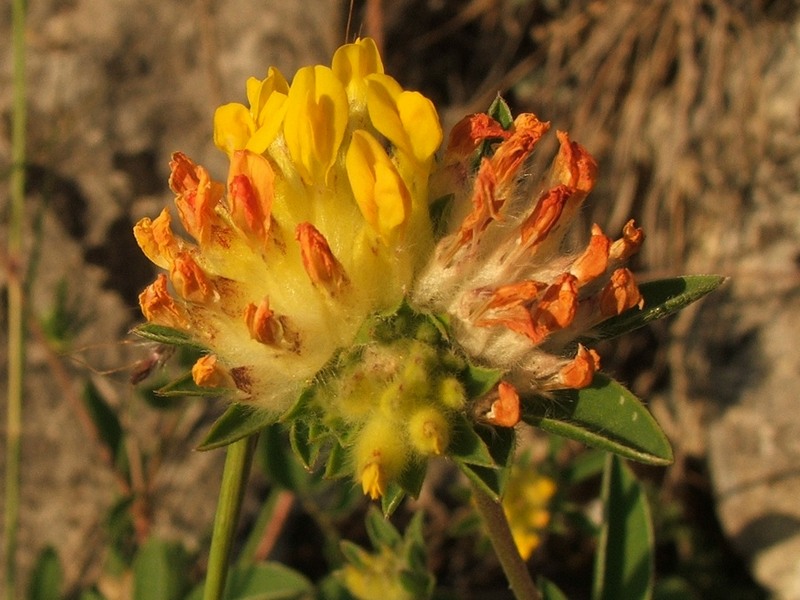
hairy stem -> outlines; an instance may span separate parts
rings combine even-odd
[[[13,88],[12,145],[12,166],[10,182],[10,211],[8,227],[8,328],[8,394],[6,436],[6,473],[5,486],[4,543],[6,595],[10,600],[16,599],[16,556],[20,493],[19,489],[21,445],[24,347],[24,318],[23,293],[21,277],[24,196],[25,192],[26,103],[24,38],[25,28],[25,0],[14,0],[12,6]]]
[[[230,444],[227,449],[212,537],[208,569],[204,591],[203,600],[222,600],[228,569],[230,553],[246,484],[254,452],[257,436],[253,435]]]
[[[472,482],[471,487],[476,507],[485,524],[494,549],[516,600],[540,600],[541,596],[534,583],[526,564],[522,559],[516,547],[505,515],[500,503],[490,496],[476,484]]]

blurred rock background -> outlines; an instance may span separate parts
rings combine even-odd
[[[349,34],[374,35],[383,46],[387,70],[406,86],[434,98],[447,125],[465,113],[483,110],[500,91],[516,111],[531,110],[589,148],[601,164],[600,181],[583,216],[614,234],[632,214],[649,234],[637,267],[642,279],[689,273],[720,273],[731,277],[726,287],[703,303],[604,352],[605,364],[648,401],[675,446],[677,462],[662,475],[655,503],[677,507],[685,522],[722,550],[699,551],[696,537],[677,537],[666,561],[693,561],[712,578],[741,577],[738,559],[774,598],[800,600],[800,422],[796,391],[800,368],[800,162],[800,14],[793,0],[470,0],[356,1]],[[66,577],[73,582],[98,576],[104,521],[117,486],[75,410],[86,377],[116,403],[127,425],[171,434],[149,494],[148,522],[159,531],[199,548],[213,514],[221,454],[191,452],[210,417],[200,406],[174,423],[133,403],[124,371],[147,351],[122,340],[138,318],[136,294],[152,277],[152,268],[136,247],[130,229],[141,216],[155,215],[172,199],[166,184],[169,155],[179,149],[224,177],[224,160],[211,141],[211,117],[217,104],[244,99],[244,79],[277,65],[289,77],[300,65],[326,61],[344,39],[350,4],[343,0],[262,3],[240,0],[169,3],[150,0],[45,0],[30,4],[27,31],[29,108],[27,233],[30,308],[34,321],[28,353],[23,445],[22,581],[39,549],[51,543],[67,558]],[[0,173],[7,173],[10,157],[11,59],[8,10],[0,20]],[[64,357],[45,340],[60,292],[81,322]],[[741,598],[764,597],[750,583]],[[543,147],[536,156],[547,162],[553,148]],[[1,206],[7,207],[7,186],[0,186]]]

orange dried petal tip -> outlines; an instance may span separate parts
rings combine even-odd
[[[637,305],[641,309],[644,305],[644,300],[639,290],[632,273],[629,269],[625,268],[615,270],[610,281],[605,287],[600,294],[600,310],[602,315],[607,317],[611,316],[615,316]]]
[[[591,384],[595,374],[600,367],[600,357],[595,350],[587,348],[579,343],[577,353],[574,359],[561,369],[559,373],[559,381],[565,388],[580,389],[587,387]]]
[[[484,417],[486,421],[494,425],[505,427],[513,427],[519,422],[521,417],[520,400],[519,396],[514,386],[502,380],[497,387],[498,399],[493,402],[489,411]]]
[[[298,225],[296,231],[296,238],[300,245],[302,261],[305,269],[313,284],[326,290],[334,296],[348,286],[349,280],[342,265],[333,254],[324,236],[310,223],[305,222]]]

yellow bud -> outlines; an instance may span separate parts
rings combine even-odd
[[[450,440],[451,426],[442,412],[432,407],[427,407],[419,410],[411,417],[408,426],[410,440],[415,450],[424,455],[440,455],[445,452]]]
[[[407,450],[402,436],[398,436],[398,427],[394,421],[377,417],[368,422],[361,431],[357,440],[355,450],[356,474],[360,481],[365,494],[375,500],[385,494],[388,484],[399,476],[405,466],[407,455]]]
[[[447,377],[440,382],[439,389],[439,399],[442,404],[447,407],[454,410],[459,410],[464,407],[466,400],[466,395],[463,386],[460,381],[454,377]]]

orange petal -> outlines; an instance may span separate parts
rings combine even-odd
[[[577,389],[585,388],[591,384],[595,373],[600,367],[600,358],[596,351],[585,347],[579,343],[576,357],[559,371],[559,383],[566,388]]]
[[[267,159],[250,151],[237,151],[232,155],[229,176],[229,198],[231,217],[239,229],[253,241],[259,241],[263,247],[266,242],[270,226],[272,204],[274,195],[274,173]]]
[[[639,251],[645,237],[643,229],[636,227],[633,218],[625,224],[623,231],[623,236],[612,244],[610,251],[610,258],[615,261],[623,261]]]
[[[168,268],[180,248],[180,242],[175,237],[171,229],[171,218],[168,210],[164,208],[158,217],[154,221],[147,217],[140,220],[134,227],[134,234],[136,241],[146,256],[155,264],[163,268]]]
[[[445,155],[445,162],[449,163],[465,159],[475,151],[480,144],[488,139],[507,139],[513,132],[504,130],[499,123],[484,113],[479,113],[466,116],[453,127],[450,134]]]
[[[183,252],[176,256],[170,270],[170,279],[177,293],[186,300],[197,303],[206,303],[214,297],[215,289],[213,283],[188,252]]]
[[[286,317],[278,317],[270,308],[268,297],[264,297],[258,305],[250,303],[245,307],[244,318],[252,339],[270,346],[297,349],[299,342],[299,335],[289,329]]]
[[[625,268],[615,270],[610,281],[601,292],[599,301],[601,314],[606,317],[615,316],[637,305],[641,309],[644,305],[644,300],[641,295],[632,273],[629,269]]]
[[[578,280],[578,286],[580,287],[602,275],[608,266],[609,252],[612,240],[603,234],[599,226],[595,224],[592,227],[592,236],[588,245],[584,253],[573,262],[570,271]]]
[[[213,225],[219,224],[219,218],[215,212],[215,208],[221,200],[224,193],[224,187],[219,183],[212,180],[208,172],[204,167],[197,165],[181,152],[175,152],[170,162],[171,174],[169,180],[170,187],[177,195],[176,204],[181,221],[187,232],[202,245],[208,242],[211,238]]]
[[[296,238],[300,244],[301,254],[304,267],[313,284],[326,290],[332,295],[336,295],[350,283],[342,265],[333,254],[324,236],[310,223],[305,222],[298,225],[296,229]]]
[[[176,303],[167,290],[167,278],[165,274],[161,273],[154,282],[145,288],[139,296],[139,301],[142,313],[149,322],[177,328],[184,328],[188,320],[184,309]]]
[[[532,317],[535,336],[531,340],[537,343],[553,332],[569,326],[573,321],[577,307],[577,281],[574,275],[565,272],[543,293],[541,299],[532,311]]]
[[[191,370],[192,378],[195,384],[201,387],[222,388],[235,388],[235,384],[229,372],[220,365],[215,355],[204,355],[196,361]]]
[[[521,225],[520,233],[522,245],[529,248],[535,248],[544,240],[557,224],[562,214],[565,205],[572,195],[572,191],[566,186],[560,185],[544,193],[539,199],[534,209]]]
[[[514,129],[512,135],[505,141],[499,145],[495,153],[491,159],[496,172],[499,186],[504,187],[514,181],[518,174],[518,170],[527,157],[531,154],[536,144],[548,130],[550,126],[548,122],[541,122],[533,113],[524,113],[517,116],[514,122]]]
[[[560,149],[552,167],[551,178],[551,185],[565,185],[583,193],[581,199],[586,196],[595,184],[597,173],[597,163],[584,147],[575,142],[571,142],[567,133],[559,130],[557,136],[560,142]]]
[[[505,427],[514,427],[520,420],[520,398],[514,386],[502,380],[498,386],[498,399],[493,402],[489,411],[485,416],[485,420],[494,425]]]

